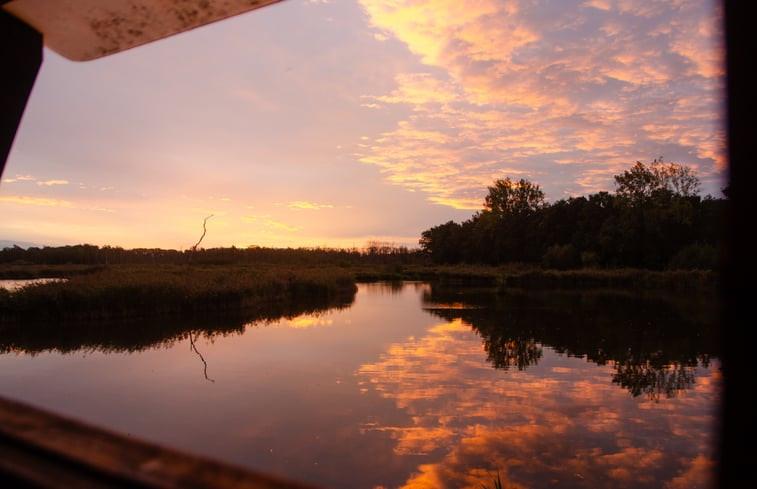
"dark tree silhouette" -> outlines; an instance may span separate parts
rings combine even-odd
[[[524,179],[517,181],[506,178],[497,180],[489,187],[482,210],[460,224],[451,221],[423,232],[420,242],[421,248],[435,263],[465,263],[495,265],[511,262],[537,263],[547,268],[566,269],[584,267],[631,267],[651,269],[680,268],[714,269],[719,265],[718,253],[723,239],[722,226],[727,200],[698,196],[699,180],[691,169],[659,158],[647,165],[639,161],[629,169],[615,176],[616,193],[603,191],[584,197],[573,197],[550,204],[545,202],[544,194],[539,186]]]
[[[489,212],[499,217],[528,214],[536,211],[540,209],[544,206],[545,196],[539,185],[534,184],[524,178],[514,183],[509,177],[504,179],[499,179],[495,181],[493,186],[488,187],[488,194],[485,199],[484,207],[486,212]]]

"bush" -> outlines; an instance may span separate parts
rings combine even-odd
[[[675,270],[712,270],[717,268],[718,262],[718,254],[716,250],[712,245],[695,243],[687,246],[679,250],[671,259],[668,265],[668,269]]]
[[[581,264],[583,268],[595,269],[599,267],[599,257],[597,253],[592,251],[585,251],[580,254]]]
[[[542,258],[542,267],[549,269],[565,270],[579,268],[581,262],[579,254],[573,245],[569,244],[564,245],[554,245],[549,247],[544,254]]]

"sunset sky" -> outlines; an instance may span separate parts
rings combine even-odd
[[[461,222],[480,209],[488,187],[497,178],[527,178],[542,187],[549,201],[614,189],[613,177],[635,163],[660,158],[692,167],[702,182],[702,193],[720,197],[727,178],[721,3],[711,0],[557,0],[551,1],[289,0],[94,61],[72,62],[46,48],[43,63],[0,183],[0,241],[50,245],[80,244],[187,249],[197,242],[208,215],[204,246],[362,247],[371,239],[415,247],[422,231],[450,220]]]

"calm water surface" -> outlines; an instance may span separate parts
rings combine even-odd
[[[52,282],[64,281],[66,279],[54,278],[39,278],[35,279],[0,279],[0,289],[5,289],[13,292],[27,286]]]
[[[474,289],[446,289],[418,283],[398,285],[362,284],[351,306],[212,332],[212,328],[174,334],[146,345],[80,340],[59,345],[19,338],[0,338],[0,394],[130,434],[262,471],[331,488],[480,488],[498,472],[506,487],[531,488],[714,488],[718,414],[722,382],[711,312],[698,300],[686,302],[620,294],[500,294]]]

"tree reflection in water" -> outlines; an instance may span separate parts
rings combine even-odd
[[[97,351],[107,353],[136,352],[158,347],[168,347],[189,337],[191,351],[200,356],[205,366],[205,375],[207,379],[207,364],[195,346],[195,342],[200,335],[208,337],[242,334],[249,325],[275,322],[283,318],[289,319],[306,314],[315,314],[329,310],[349,308],[354,300],[353,294],[336,297],[299,298],[295,301],[283,301],[252,309],[231,311],[222,315],[216,314],[206,316],[178,317],[159,316],[117,321],[87,321],[49,322],[18,324],[0,329],[0,354],[11,353],[21,353],[33,355],[48,351],[67,353],[83,350]]]
[[[190,343],[190,350],[197,354],[203,364],[204,368],[203,371],[205,379],[211,382],[215,382],[216,381],[208,377],[208,366],[207,362],[203,356],[196,347],[193,336],[194,332],[190,331],[188,334]],[[197,332],[198,337],[200,332]]]
[[[435,285],[424,296],[424,308],[431,313],[450,321],[460,319],[468,324],[481,336],[488,361],[497,369],[525,369],[538,363],[542,357],[542,346],[549,346],[559,353],[582,358],[599,365],[612,365],[615,371],[612,382],[628,390],[634,397],[643,395],[652,400],[672,397],[694,385],[696,366],[708,367],[712,356],[719,356],[718,335],[719,303],[714,296],[703,294],[667,294],[660,292],[633,293],[625,291],[508,291],[503,294],[492,290],[451,288]]]
[[[259,469],[306,479],[325,487],[480,488],[498,470],[505,487],[613,488],[710,487],[717,456],[713,432],[722,376],[705,300],[677,301],[649,294],[497,292],[467,288],[447,289],[420,283],[404,286],[362,285],[352,308],[302,318],[307,310],[280,309],[263,315],[174,321],[166,319],[117,324],[51,325],[47,328],[15,330],[0,325],[0,349],[21,355],[6,355],[2,391],[70,414],[104,422],[107,426]],[[696,373],[696,383],[681,381],[686,375],[653,378],[649,373],[676,370]],[[281,327],[255,327],[286,315],[297,315]],[[88,355],[93,352],[136,352],[140,354]],[[648,402],[653,392],[660,402]]]
[[[517,367],[518,370],[522,370],[531,365],[535,365],[542,356],[542,347],[532,339],[513,338],[499,337],[489,337],[484,339],[484,346],[487,353],[487,360],[492,363],[494,367],[506,370],[512,367]]]
[[[617,384],[629,390],[634,397],[644,395],[650,399],[657,400],[664,398],[670,398],[683,391],[692,387],[695,381],[695,370],[698,365],[686,365],[678,363],[666,364],[647,359],[642,359],[629,352],[628,358],[624,361],[616,361],[614,365],[615,373],[612,379],[613,383]],[[709,358],[703,361],[703,366],[709,366]]]

